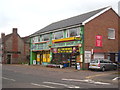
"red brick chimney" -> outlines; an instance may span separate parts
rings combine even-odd
[[[17,52],[18,50],[18,39],[17,28],[13,28],[12,43],[12,50],[13,52]],[[12,54],[12,58],[18,58],[18,54]]]
[[[1,33],[1,37],[2,41],[3,42],[5,38],[5,33]]]
[[[17,34],[17,28],[13,28],[13,34]]]
[[[1,38],[4,38],[5,37],[5,33],[1,33]]]

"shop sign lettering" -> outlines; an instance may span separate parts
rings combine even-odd
[[[53,44],[54,47],[61,46],[65,46],[65,43],[57,43]]]
[[[67,45],[74,45],[74,42],[69,42],[67,43],[65,44]]]
[[[51,46],[54,48],[55,47],[68,46],[74,46],[80,43],[80,41],[73,41],[69,42],[59,43],[55,43]]]
[[[59,48],[57,49],[58,53],[72,53],[72,47],[68,47],[70,48]]]
[[[36,44],[32,45],[32,48],[30,49],[35,50],[42,50],[49,49],[48,44],[48,43],[44,44]]]

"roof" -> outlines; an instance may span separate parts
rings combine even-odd
[[[27,43],[28,42],[30,42],[29,39],[31,37],[27,36],[26,37],[22,37],[22,40]]]
[[[0,44],[2,44],[2,39],[0,37]]]
[[[32,36],[34,36],[45,32],[49,32],[59,29],[71,26],[76,25],[82,25],[82,23],[94,16],[104,10],[108,8],[109,7],[104,7],[106,8],[103,8],[93,11],[83,14],[76,16],[63,20],[56,22],[55,22],[51,24],[36,32],[31,35]]]
[[[5,40],[6,40],[11,37],[12,34],[9,34],[5,36]]]

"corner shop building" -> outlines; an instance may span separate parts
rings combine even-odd
[[[33,60],[35,60],[38,62],[35,64],[40,65],[46,65],[50,63],[54,64],[58,64],[69,63],[69,66],[74,68],[76,63],[80,63],[81,67],[88,68],[88,65],[91,60],[91,59],[98,58],[104,58],[109,59],[114,62],[118,60],[118,53],[120,50],[120,46],[118,43],[119,38],[120,40],[120,35],[118,35],[120,31],[119,32],[118,22],[120,19],[119,17],[111,7],[108,7],[104,8],[93,11],[80,15],[63,20],[53,23],[38,31],[31,35],[31,45],[30,64],[33,64]]]

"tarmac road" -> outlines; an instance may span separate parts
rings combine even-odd
[[[36,66],[18,65],[2,65],[2,88],[118,88],[118,82],[116,81],[113,82],[112,79],[118,76],[116,73],[118,72],[116,71],[109,71],[103,72],[97,71],[81,70],[77,70],[70,68],[66,68],[62,69],[58,68],[50,68],[42,66]]]

